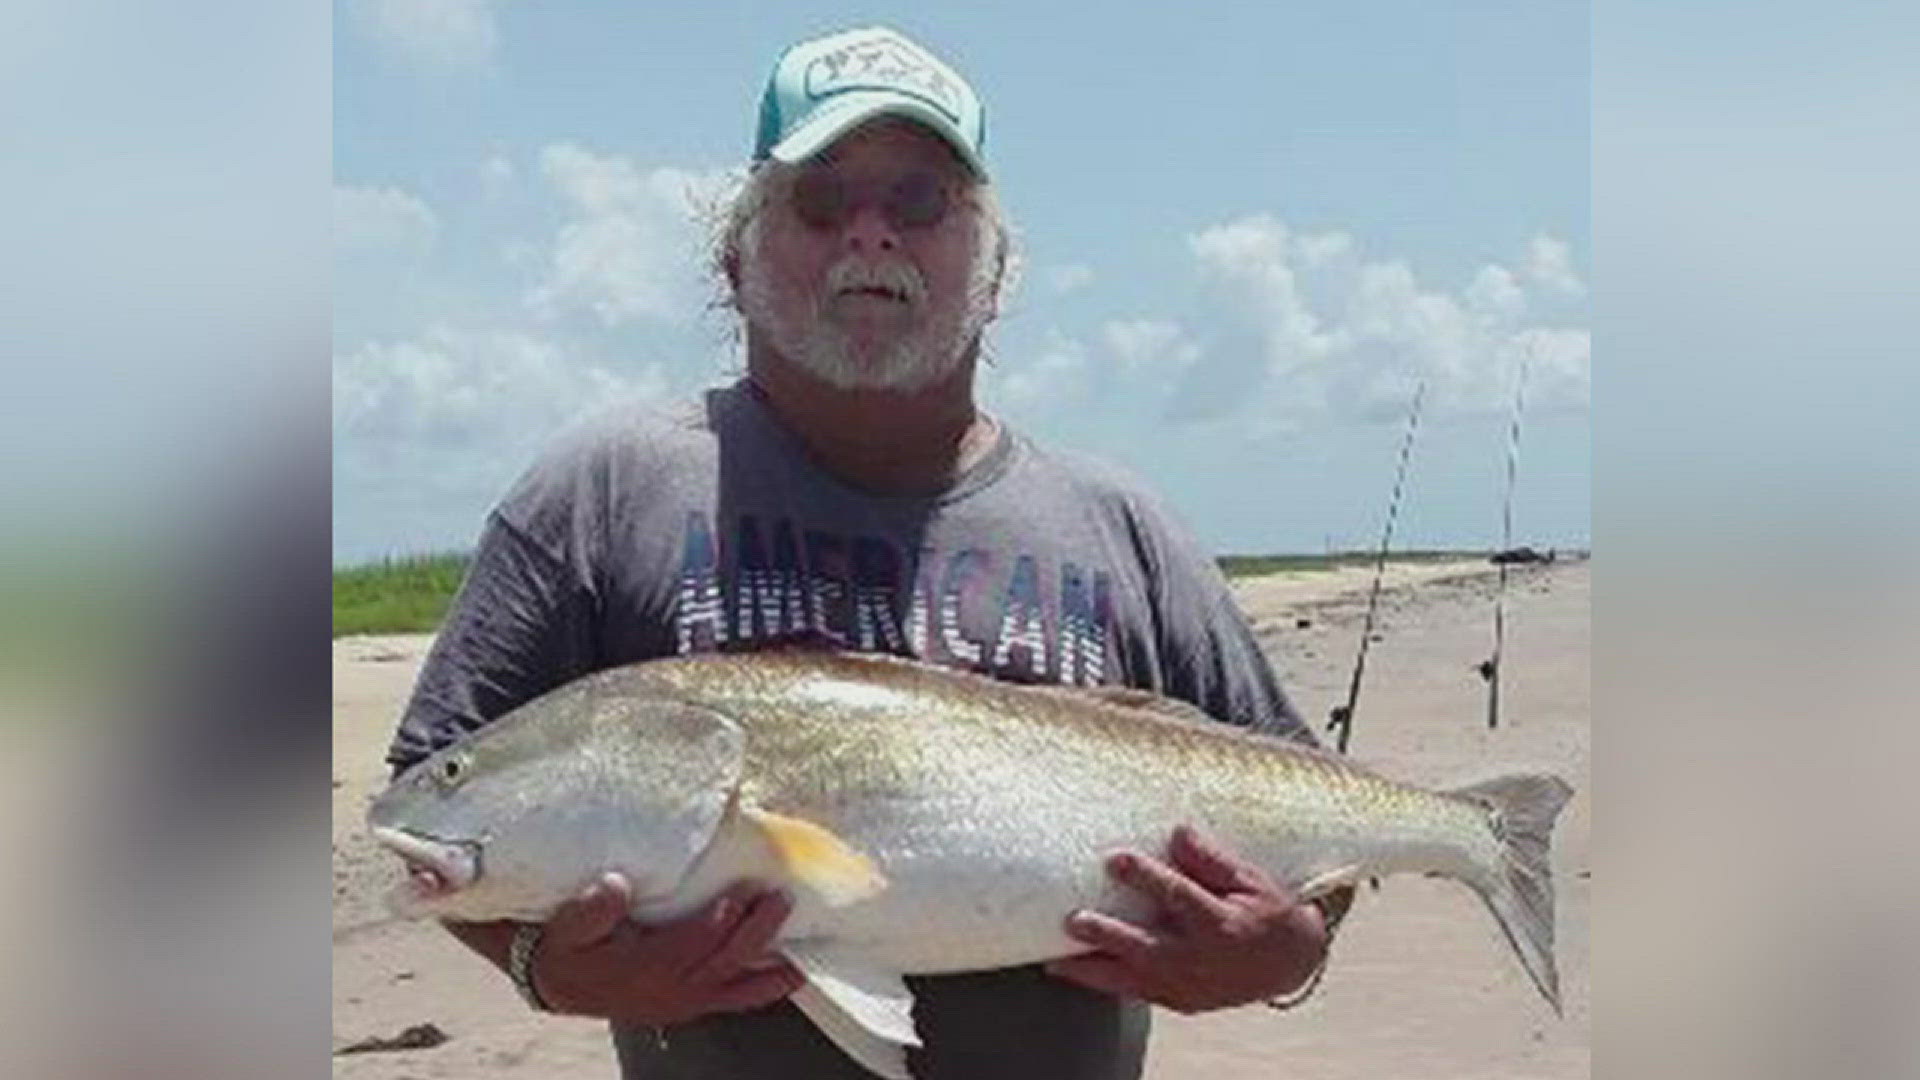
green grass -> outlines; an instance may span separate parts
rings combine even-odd
[[[1219,557],[1217,561],[1225,575],[1230,578],[1249,577],[1275,573],[1334,569],[1351,566],[1371,566],[1378,557],[1377,550],[1337,552],[1329,554],[1229,555]],[[1391,551],[1387,561],[1394,563],[1420,563],[1484,557],[1485,552],[1445,550],[1423,550],[1419,551]]]
[[[338,636],[354,634],[429,632],[436,630],[461,582],[470,556],[452,553],[394,558],[333,572],[333,635]]]
[[[357,634],[433,632],[438,626],[464,574],[469,558],[467,554],[450,553],[393,558],[333,572],[333,636]],[[1226,576],[1233,578],[1292,571],[1319,570],[1373,563],[1375,552],[1355,551],[1318,555],[1227,555],[1217,559]],[[1482,555],[1477,552],[1439,551],[1395,551],[1389,556],[1392,562],[1428,562]]]

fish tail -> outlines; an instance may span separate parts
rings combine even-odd
[[[1501,857],[1478,889],[1538,989],[1559,1015],[1561,1006],[1554,950],[1554,900],[1549,839],[1556,819],[1574,791],[1562,778],[1545,775],[1512,775],[1460,788],[1449,793],[1487,808],[1492,828],[1501,845]]]

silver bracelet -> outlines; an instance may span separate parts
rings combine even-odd
[[[507,969],[509,976],[520,996],[530,1007],[539,1012],[552,1012],[550,1006],[540,995],[533,982],[532,964],[535,952],[546,928],[542,924],[526,923],[518,926],[512,939],[508,953]]]

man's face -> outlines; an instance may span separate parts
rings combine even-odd
[[[997,264],[994,239],[986,235],[967,170],[937,136],[905,121],[879,120],[856,129],[809,162],[785,171],[771,185],[767,202],[748,226],[741,247],[739,302],[747,320],[781,356],[829,384],[844,388],[914,390],[940,380],[959,367],[992,313]]]

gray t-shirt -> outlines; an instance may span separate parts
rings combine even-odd
[[[1142,687],[1194,703],[1223,721],[1313,741],[1281,690],[1213,562],[1136,486],[1096,465],[1044,449],[1008,429],[980,462],[937,496],[873,495],[825,473],[746,381],[710,392],[682,415],[623,410],[576,431],[530,468],[489,517],[465,581],[432,648],[387,758],[396,772],[538,694],[592,671],[640,660],[801,637],[978,670],[1012,681]],[[1125,1078],[1139,1075],[1148,1010],[1026,970],[916,980],[916,1019],[929,1046],[912,1061],[918,1076]],[[785,1003],[752,1013],[713,1016],[666,1033],[615,1031],[626,1078],[835,1076],[845,1060]]]

